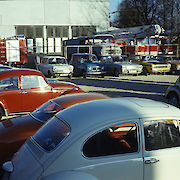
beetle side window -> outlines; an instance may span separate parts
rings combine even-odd
[[[145,143],[145,149],[148,151],[174,147],[180,146],[180,136],[179,125],[179,121],[175,120],[167,120],[165,121],[149,121],[144,123],[144,127]]]
[[[117,126],[111,127],[107,128],[109,129],[104,130],[93,136],[88,140],[86,142],[83,147],[83,152],[84,156],[89,157],[95,157],[113,155],[120,154],[137,152],[138,150],[138,146],[137,129],[137,125],[134,123],[129,123],[127,124],[122,124]]]
[[[11,77],[0,80],[0,90],[5,90],[18,89],[18,83],[19,85],[18,78],[17,76],[13,76],[15,77]]]
[[[43,77],[39,76],[32,75],[30,76],[22,76],[21,79],[21,83],[22,89],[38,88],[43,87],[47,87],[48,85],[44,79]]]

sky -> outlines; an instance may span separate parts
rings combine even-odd
[[[119,3],[123,0],[110,0],[110,15],[113,16],[110,18],[114,18],[112,17],[115,16],[115,14],[111,14],[112,12],[117,11],[117,10]]]

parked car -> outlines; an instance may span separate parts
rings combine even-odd
[[[89,75],[99,75],[103,77],[104,77],[105,72],[104,71],[104,67],[102,63],[100,63],[95,54],[81,53],[75,53],[71,55],[73,56],[72,57],[70,63],[74,67],[73,74],[75,76],[83,76],[85,78]]]
[[[60,56],[45,56],[41,59],[41,63],[38,66],[38,68],[44,75],[48,77],[63,76],[68,76],[70,79],[72,76],[73,70],[73,66],[68,64],[67,60],[64,57]]]
[[[174,56],[169,56],[171,57],[164,57],[165,61],[170,64],[171,64],[170,74],[179,74],[180,72],[180,58],[178,58]]]
[[[101,61],[104,65],[105,71],[107,75],[113,75],[117,77],[121,74],[132,74],[137,75],[141,73],[142,73],[143,66],[139,64],[132,63],[126,59],[125,60],[119,56],[113,56],[109,55],[111,56],[105,56],[101,57]]]
[[[176,80],[175,84],[168,86],[168,88],[166,90],[165,94],[165,98],[166,98],[168,103],[175,106],[180,107],[180,77]]]
[[[57,97],[45,103],[28,115],[11,118],[6,119],[1,122],[0,123],[0,166],[1,164],[1,167],[3,162],[8,160],[20,147],[25,141],[25,140],[31,136],[44,124],[58,112],[63,110],[70,106],[83,102],[88,101],[100,99],[105,99],[110,97],[107,96],[102,94],[96,93],[77,93],[75,94],[70,94],[62,96]]]
[[[10,115],[30,112],[34,110],[42,104],[49,100],[58,96],[66,94],[84,92],[81,88],[74,84],[60,81],[54,81],[48,82],[44,75],[39,71],[30,69],[11,69],[13,70],[1,71],[0,72],[0,120],[4,114],[6,116]]]
[[[161,62],[155,59],[146,59],[148,60],[143,59],[139,61],[136,62],[143,65],[143,74],[145,75],[152,74],[156,74],[160,73],[161,74],[165,74],[170,72],[171,64],[169,63]]]
[[[180,154],[180,109],[162,102],[155,101],[147,99],[125,97],[123,98],[113,98],[87,102],[78,104],[58,113],[32,136],[25,143],[13,157],[11,161],[4,163],[3,167],[6,171],[3,179],[16,180],[35,180],[33,179],[44,180],[58,179],[67,180],[81,179],[96,180],[123,179],[130,180],[134,179],[139,180],[160,180],[179,179],[179,174],[169,172],[178,172],[179,168]]]
[[[0,64],[0,71],[9,70],[10,69],[14,69],[15,67],[8,66],[6,65]]]

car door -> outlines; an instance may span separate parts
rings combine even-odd
[[[133,180],[131,179],[143,180],[143,162],[141,144],[140,146],[141,140],[139,130],[138,123],[134,121],[126,123],[122,123],[112,127],[112,125],[104,130],[97,133],[87,140],[83,147],[82,153],[83,152],[84,159],[81,163],[85,166],[77,169],[94,176],[98,179],[109,180],[109,179],[118,180]]]
[[[73,56],[71,62],[70,60],[70,65],[73,65],[74,69],[73,67],[73,74],[76,75],[81,75],[82,73],[81,63],[80,60],[80,56]]]
[[[0,81],[0,100],[1,102],[5,107],[8,111],[8,113],[21,112],[22,108],[22,97],[21,90],[19,84],[19,77],[17,76],[13,76],[11,77],[5,78],[1,80]]]
[[[25,76],[21,76],[21,83],[22,95],[22,99],[23,111],[32,111],[34,110],[42,104],[49,100],[49,99],[53,98],[52,90],[51,86],[48,85],[42,76],[32,75],[27,75]]]
[[[48,76],[48,70],[49,66],[48,62],[48,58],[43,58],[41,63],[39,65],[39,69],[44,75]]]
[[[144,180],[170,180],[168,179],[178,180],[179,178],[178,171],[179,173],[180,151],[180,139],[179,122],[178,120],[173,118],[174,119],[158,120],[147,120],[144,124],[144,140],[145,144],[144,148]]]

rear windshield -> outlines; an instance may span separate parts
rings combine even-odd
[[[59,105],[52,101],[48,101],[50,102],[44,104],[37,109],[38,110],[33,111],[30,115],[35,119],[39,121],[44,123],[45,122],[55,115],[58,112],[64,109]]]
[[[56,148],[59,143],[60,145],[60,143],[63,139],[69,135],[70,131],[70,129],[68,125],[59,119],[55,117],[49,121],[41,128],[38,130],[36,134],[32,137],[43,149],[47,151],[51,151]]]

